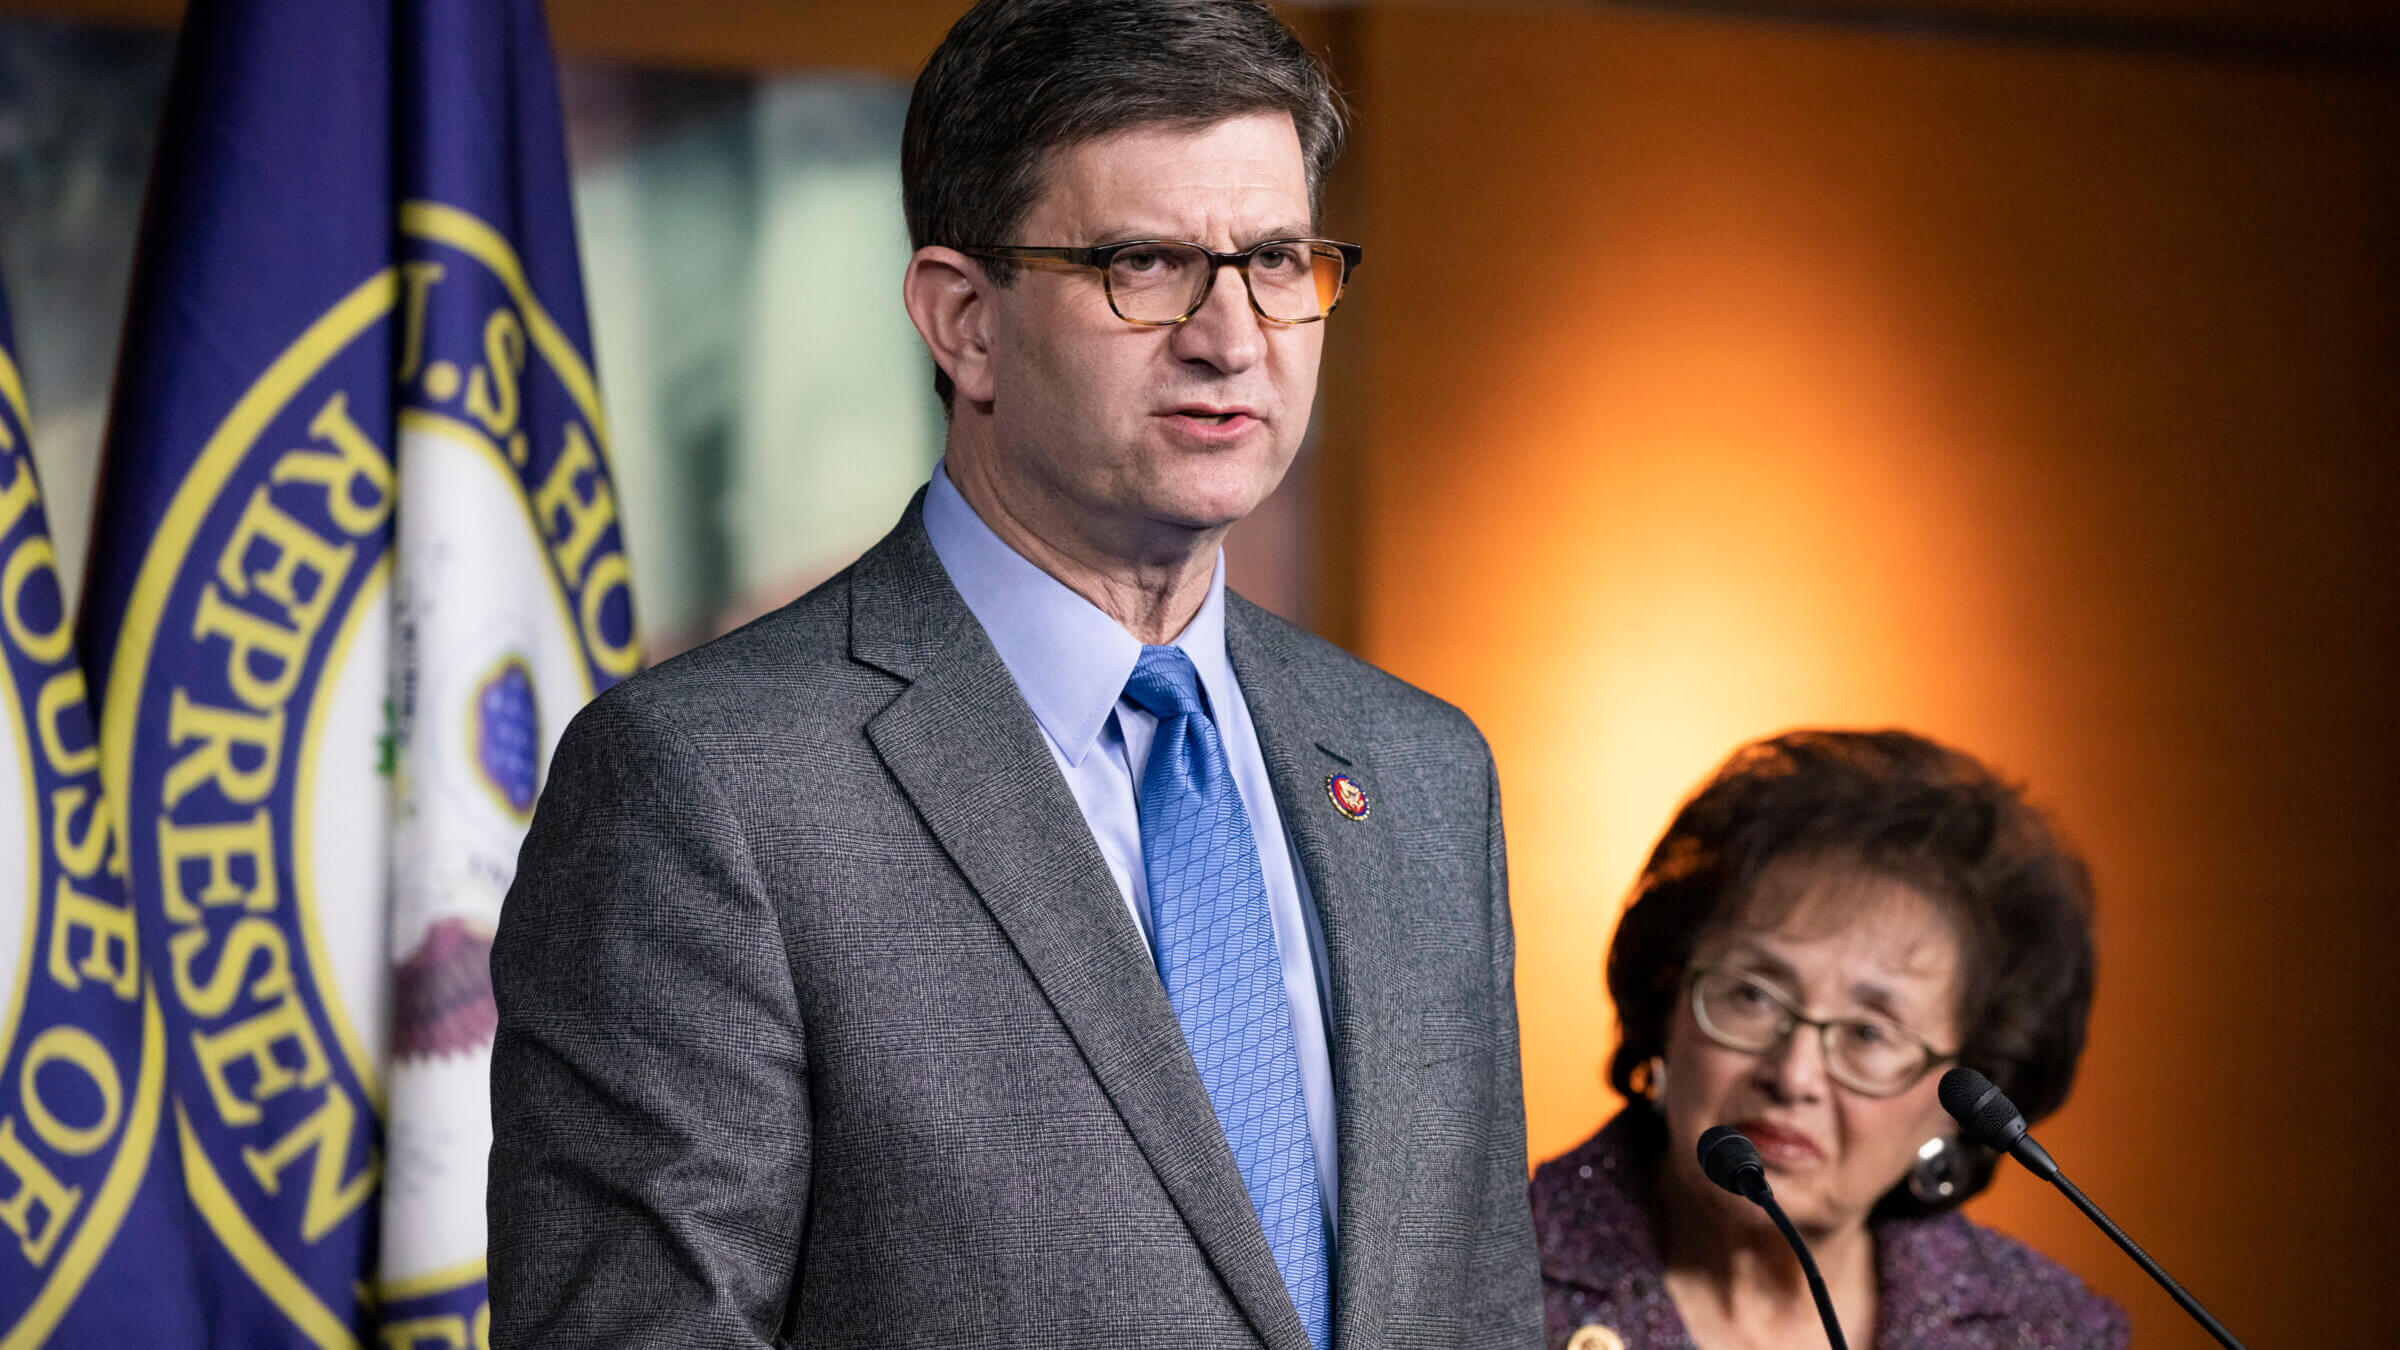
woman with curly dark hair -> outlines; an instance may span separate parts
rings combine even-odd
[[[1968,755],[1905,732],[1796,731],[1742,748],[1682,809],[1650,856],[1610,949],[1606,979],[1622,1028],[1609,1077],[1631,1104],[1589,1141],[1539,1169],[1532,1186],[1553,1350],[1650,1350],[1822,1344],[1817,1315],[1797,1263],[1761,1210],[1713,1186],[1698,1169],[1695,1142],[1711,1125],[1736,1125],[1757,1145],[1778,1198],[1813,1249],[1851,1344],[1891,1350],[2014,1345],[2114,1350],[2130,1340],[2124,1313],[2045,1257],[1954,1212],[1992,1178],[1996,1156],[1962,1140],[1935,1097],[1941,1071],[1956,1062],[1976,1066],[2037,1121],[2064,1102],[2083,1043],[2094,978],[2088,871],[2018,791]]]

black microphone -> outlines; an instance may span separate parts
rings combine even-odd
[[[2045,1180],[2062,1181],[2061,1168],[2029,1134],[2027,1124],[2016,1106],[1980,1072],[1961,1065],[1946,1072],[1937,1089],[1942,1107],[1961,1124],[1968,1139],[2014,1157]]]
[[[1944,1110],[1959,1122],[1967,1139],[2017,1158],[2023,1165],[2060,1189],[2072,1202],[2171,1295],[2214,1339],[2231,1350],[2245,1350],[2229,1331],[2065,1176],[2056,1162],[2030,1135],[2020,1110],[1979,1071],[1962,1065],[1946,1072],[1937,1091]]]
[[[1698,1158],[1703,1171],[1714,1184],[1763,1208],[1797,1256],[1833,1350],[1847,1350],[1847,1345],[1821,1274],[1808,1248],[1773,1195],[1755,1145],[1735,1127],[1720,1124],[1705,1131],[1698,1141]]]

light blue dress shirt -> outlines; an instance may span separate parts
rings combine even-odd
[[[938,560],[993,644],[1041,727],[1050,750],[1126,902],[1132,924],[1156,956],[1137,810],[1138,793],[1158,719],[1122,696],[1144,645],[1112,618],[1019,554],[989,528],[937,464],[926,495],[923,521]],[[1325,959],[1306,880],[1279,814],[1253,720],[1227,653],[1224,629],[1224,565],[1220,553],[1207,599],[1175,643],[1196,666],[1259,848],[1329,1232],[1336,1213],[1336,1125],[1323,988]]]

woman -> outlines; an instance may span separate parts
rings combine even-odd
[[[1961,1139],[1936,1098],[1941,1071],[1960,1062],[1979,1068],[2037,1122],[2063,1102],[2083,1043],[2094,972],[2086,868],[2021,796],[1970,757],[1908,733],[1800,731],[1745,747],[1682,809],[1650,857],[1611,947],[1606,978],[1622,1030],[1609,1078],[1631,1104],[1589,1141],[1538,1170],[1532,1188],[1553,1350],[1729,1350],[1826,1344],[1800,1268],[1764,1211],[1710,1184],[1696,1162],[1696,1140],[1711,1125],[1736,1125],[1758,1146],[1777,1197],[1816,1255],[1850,1345],[1885,1350],[2017,1346],[2110,1350],[2130,1340],[2124,1313],[2045,1257],[1954,1212],[1992,1178],[1997,1156]]]

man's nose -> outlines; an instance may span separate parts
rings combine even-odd
[[[1245,279],[1238,268],[1228,263],[1218,269],[1210,294],[1197,312],[1177,327],[1171,339],[1171,348],[1179,359],[1204,363],[1225,374],[1238,373],[1257,363],[1264,356],[1266,341],[1264,322],[1250,306]]]

